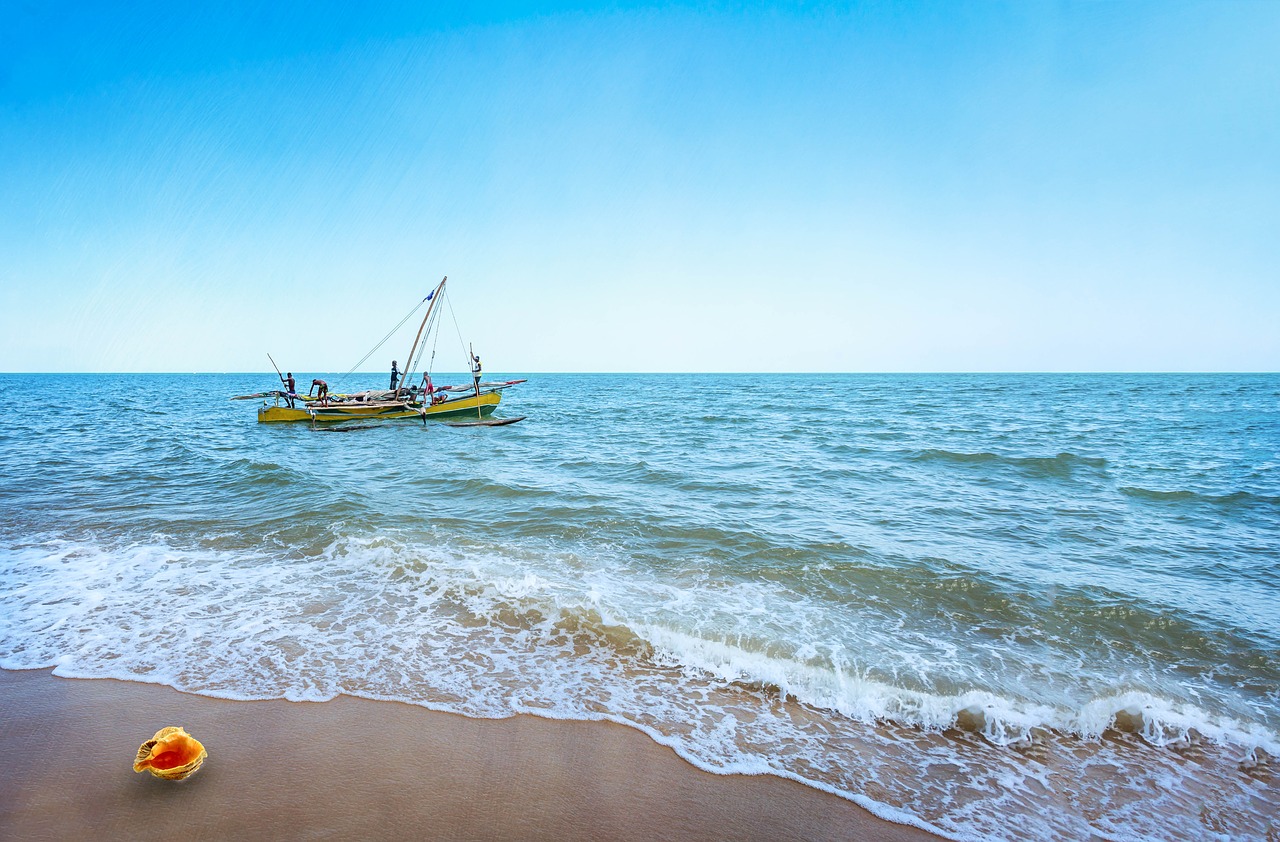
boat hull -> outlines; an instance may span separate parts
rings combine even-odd
[[[441,404],[423,407],[399,403],[351,404],[332,404],[323,407],[314,402],[305,406],[291,407],[280,405],[258,407],[258,420],[262,423],[299,422],[333,422],[353,420],[420,418],[424,416],[428,419],[468,417],[486,417],[491,414],[502,398],[496,391],[453,399]]]

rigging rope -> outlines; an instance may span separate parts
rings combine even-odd
[[[439,333],[437,333],[433,341],[433,350],[428,366],[427,371],[428,375],[432,370],[438,345]]]
[[[416,354],[413,359],[407,361],[408,368],[404,376],[404,382],[409,382],[418,369],[421,358],[425,350],[426,342],[426,338],[430,336],[439,314],[438,308],[431,312],[429,319],[424,327],[425,334],[421,343],[416,350]],[[441,290],[440,295],[443,296],[447,295],[446,290]]]
[[[340,381],[349,377],[389,340],[416,312],[428,300],[429,296],[421,301],[366,354],[347,372],[341,376]]]
[[[472,363],[471,356],[468,352],[457,323],[456,316],[454,312],[450,301],[448,301],[450,314],[453,320],[460,344],[463,355],[466,362],[465,371],[472,371]]]

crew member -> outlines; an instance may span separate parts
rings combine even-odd
[[[423,374],[423,382],[424,402],[432,406],[437,405],[447,400],[447,396],[443,390],[437,392],[430,377],[429,373]]]
[[[473,381],[476,394],[479,394],[481,375],[482,377],[482,367],[480,357],[472,352],[472,369]]]
[[[397,388],[399,381],[399,372],[397,368],[397,361],[393,360],[391,368],[390,385],[390,390],[394,392]]]
[[[326,381],[319,379],[313,379],[308,395],[311,396],[314,391],[318,390],[316,397],[323,405],[327,405],[327,401],[328,387]]]
[[[286,400],[289,407],[294,409],[294,400],[296,396],[296,384],[295,379],[291,372],[288,372],[285,382],[286,388]]]

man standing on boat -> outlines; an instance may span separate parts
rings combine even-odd
[[[475,355],[473,350],[471,351],[472,365],[472,373],[475,393],[478,397],[480,390],[480,382],[482,374],[482,370],[481,361],[478,355]]]
[[[434,386],[429,373],[423,373],[422,385],[423,402],[432,406],[442,403],[447,399],[447,396],[442,390],[438,391]]]
[[[399,381],[399,373],[397,367],[397,361],[393,360],[391,368],[390,385],[390,389],[393,393],[396,391]]]
[[[309,396],[318,389],[317,397],[322,406],[327,405],[327,401],[328,387],[326,381],[319,379],[313,379],[311,389],[308,394]]]
[[[286,400],[289,408],[294,408],[294,400],[296,396],[296,384],[295,379],[291,372],[287,372],[287,378],[284,382],[286,387]]]

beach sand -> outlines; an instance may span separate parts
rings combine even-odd
[[[342,697],[324,703],[236,702],[185,694],[166,687],[118,681],[60,679],[44,671],[0,671],[0,840],[122,839],[245,840],[258,839],[651,840],[672,839],[937,840],[922,830],[881,820],[852,803],[797,783],[769,776],[714,775],[698,770],[636,730],[609,723],[563,722],[528,716],[483,721],[402,704]],[[138,745],[167,725],[182,725],[206,745],[210,757],[201,771],[188,781],[173,784],[131,771]]]

